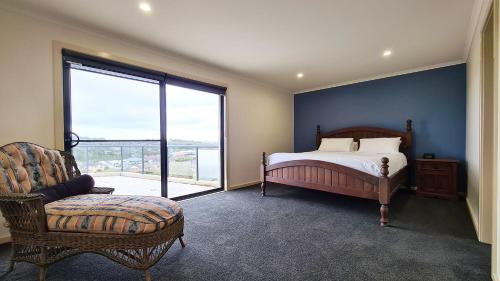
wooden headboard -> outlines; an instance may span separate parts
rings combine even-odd
[[[316,137],[316,148],[319,148],[320,143],[322,138],[354,138],[354,142],[355,141],[359,143],[359,139],[364,138],[371,138],[394,137],[401,137],[402,142],[400,146],[400,152],[404,153],[409,158],[412,142],[412,120],[406,120],[406,132],[402,132],[383,128],[369,127],[352,127],[340,129],[332,131],[325,133],[321,133],[320,126],[317,126]]]

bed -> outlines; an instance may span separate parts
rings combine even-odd
[[[286,154],[274,154],[267,157],[265,151],[262,155],[261,170],[261,190],[262,196],[266,195],[266,183],[275,183],[323,191],[362,198],[378,200],[380,204],[380,226],[386,226],[389,222],[389,205],[391,198],[402,184],[409,184],[409,171],[408,164],[410,157],[412,142],[412,120],[406,120],[406,131],[402,132],[383,128],[367,127],[353,127],[335,130],[326,133],[322,133],[318,124],[316,132],[316,148],[319,148],[322,138],[353,138],[355,142],[359,143],[360,139],[373,138],[386,138],[401,137],[401,142],[399,150],[404,160],[390,155],[366,155],[366,160],[370,165],[360,165],[353,161],[348,161],[350,156],[341,154],[329,155],[319,154],[315,152]],[[364,155],[359,155],[358,162],[365,161]],[[329,160],[333,157],[337,160],[333,163]],[[379,157],[380,161],[375,161],[373,157]],[[390,159],[394,162],[392,166]],[[377,162],[376,166],[371,164]]]

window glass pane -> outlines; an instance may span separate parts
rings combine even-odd
[[[71,81],[72,131],[78,134],[82,140],[88,139],[97,140],[137,140],[160,139],[159,86],[156,84],[74,69],[71,69]]]
[[[221,172],[220,155],[220,95],[190,89],[171,85],[167,85],[166,89],[167,101],[167,135],[168,157],[168,175],[169,179],[168,190],[169,198],[208,190],[221,187],[220,172]]]
[[[71,97],[72,131],[80,136],[81,142],[72,150],[81,172],[91,174],[94,178],[97,186],[111,186],[115,188],[115,194],[126,195],[140,195],[161,196],[161,170],[160,137],[160,86],[154,83],[141,81],[78,69],[71,69]]]
[[[177,140],[181,140],[193,142],[200,142],[218,145],[220,132],[219,127],[219,119],[220,115],[219,106],[219,95],[204,92],[176,86],[167,85],[167,137],[170,142]]]

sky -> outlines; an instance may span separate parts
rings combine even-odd
[[[80,70],[71,69],[71,78],[72,129],[81,138],[117,140],[123,139],[132,140],[160,139],[159,85]],[[167,139],[178,139],[211,142],[217,142],[219,138],[219,95],[212,94],[174,86],[167,85]]]

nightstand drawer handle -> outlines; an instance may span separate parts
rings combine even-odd
[[[442,170],[444,171],[449,169],[449,167],[447,166],[432,164],[427,164],[429,165],[425,165],[421,168],[428,170]]]

